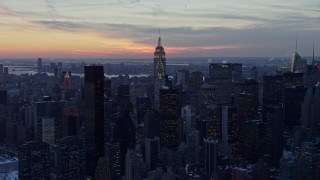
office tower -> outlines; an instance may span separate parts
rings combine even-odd
[[[263,143],[265,131],[264,125],[262,121],[263,120],[247,120],[244,125],[244,129],[245,133],[243,138],[244,152],[244,156],[246,160],[253,164],[258,162],[258,159],[262,157],[263,149]]]
[[[218,119],[221,119],[221,133],[222,153],[223,155],[228,156],[230,151],[230,153],[235,156],[239,156],[243,154],[242,153],[239,143],[240,142],[243,131],[241,124],[238,119],[237,108],[234,107],[222,106],[220,110],[221,112],[221,117]]]
[[[55,155],[54,168],[55,166],[55,173],[58,178],[73,179],[81,179],[85,177],[85,160],[86,156],[85,155],[85,151],[81,148],[83,148],[81,142],[78,137],[74,136],[70,136],[57,140],[57,141],[55,145],[52,149]]]
[[[50,101],[51,100],[48,96],[47,98],[49,99],[44,98],[45,101],[36,103],[36,123],[34,124],[35,134],[36,139],[39,141],[48,142],[46,143],[52,144],[58,139],[62,138],[63,136],[63,117],[64,119],[63,110],[64,106],[65,108],[65,104],[64,102],[60,102]]]
[[[149,138],[153,139],[155,137],[160,137],[160,121],[162,118],[159,112],[152,110],[154,111],[149,111],[146,115],[144,119],[144,136],[145,138]]]
[[[307,88],[313,87],[316,83],[320,81],[320,65],[313,64],[311,65],[306,65],[304,73],[303,72],[304,83]]]
[[[0,74],[3,74],[4,73],[3,64],[0,64]]]
[[[215,140],[210,137],[203,140],[204,148],[204,152],[205,160],[204,158],[205,170],[206,174],[210,177],[215,174],[217,173],[218,157],[219,154],[218,149],[219,144],[218,140]]]
[[[186,90],[188,86],[189,82],[189,71],[185,69],[181,69],[183,70],[178,70],[176,73],[176,83],[177,85],[181,85],[184,90]]]
[[[40,58],[38,58],[37,63],[37,65],[38,73],[42,73],[43,71],[42,59]]]
[[[284,73],[283,76],[283,84],[284,88],[290,88],[294,86],[304,86],[303,73]]]
[[[306,128],[310,128],[312,133],[318,133],[318,125],[320,122],[319,118],[320,116],[320,84],[318,83],[315,87],[309,88],[308,89],[304,98],[304,100],[302,104],[302,108],[301,115],[302,125]]]
[[[291,71],[292,73],[299,72],[303,72],[304,68],[304,67],[307,63],[305,59],[302,59],[302,58],[297,52],[296,50],[292,55],[291,60]]]
[[[159,107],[159,91],[163,85],[165,85],[166,66],[166,61],[165,52],[163,46],[162,47],[161,37],[159,37],[157,46],[154,53],[154,77],[153,75],[154,81],[154,100],[155,108],[158,109]]]
[[[180,143],[185,142],[186,144],[187,138],[192,132],[196,130],[196,124],[195,119],[192,115],[193,112],[194,114],[194,109],[189,105],[187,105],[181,108],[181,115],[179,119],[179,137]]]
[[[258,78],[258,71],[256,66],[253,66],[251,70],[251,79],[255,80],[256,81],[260,80]]]
[[[278,106],[282,106],[283,90],[283,76],[279,75],[275,75],[277,76],[263,76],[263,95],[262,99],[263,103],[263,121],[266,122],[267,115],[266,112],[268,108],[269,107]]]
[[[205,84],[201,86],[200,95],[200,103],[201,101],[200,110],[201,127],[200,134],[200,139],[206,138],[208,137],[219,138],[221,133],[220,128],[220,117],[221,112],[219,112],[219,107],[217,104],[217,90],[216,86],[207,84]]]
[[[249,111],[251,112],[251,116],[243,117],[246,119],[245,120],[249,118],[250,119],[254,118],[257,114],[259,101],[259,86],[258,82],[252,79],[246,79],[242,82],[238,82],[234,83],[234,106],[238,108],[245,108]]]
[[[19,162],[19,179],[49,179],[50,173],[50,163],[51,165],[50,156],[50,152],[49,145],[46,143],[40,142],[36,142],[32,141],[25,144],[20,147],[19,150],[18,156]]]
[[[284,119],[284,108],[280,106],[269,106],[265,109],[266,117],[265,121],[266,127],[266,140],[264,149],[269,158],[268,159],[268,163],[270,166],[277,167],[279,166],[279,161],[280,159],[283,146],[283,141]]]
[[[298,87],[285,88],[285,95],[283,103],[285,110],[285,123],[286,127],[290,127],[297,126],[301,125],[301,110],[303,101],[306,94],[307,89],[302,86],[296,86]]]
[[[258,98],[255,96],[251,94],[244,92],[237,96],[237,103],[234,105],[237,107],[239,119],[239,122],[244,122],[248,120],[256,118],[258,110]]]
[[[209,67],[209,78],[220,79],[218,78],[225,79],[230,79],[234,82],[241,81],[242,79],[242,64],[238,63],[233,63],[235,64],[229,63],[211,63]]]
[[[120,179],[121,175],[121,160],[120,153],[121,155],[120,143],[109,143],[107,144],[106,145],[106,153],[105,151],[106,156],[104,156],[108,159],[107,162],[108,163],[107,166],[108,170],[110,173],[110,179]]]
[[[134,149],[136,144],[135,133],[136,135],[136,130],[132,120],[129,113],[130,113],[128,109],[126,109],[121,113],[119,118],[115,124],[113,131],[114,131],[114,141],[119,142],[120,142],[120,159],[121,175],[125,175],[125,159],[127,152],[128,149]]]
[[[229,152],[229,149],[228,144],[229,146],[228,137],[228,120],[229,122],[228,113],[229,115],[228,110],[228,106],[222,106],[222,127],[221,131],[222,137],[221,135],[222,149],[222,153],[224,156],[228,156]]]
[[[232,92],[233,86],[232,82],[237,82],[242,80],[242,64],[219,63],[211,63],[209,67],[209,79],[207,79],[207,82],[215,86],[217,90],[217,104],[220,105],[226,105],[231,104]]]
[[[164,88],[160,90],[160,112],[162,116],[162,118],[160,121],[160,141],[161,147],[173,148],[173,149],[178,147],[179,145],[178,124],[178,120],[180,112],[179,94],[179,90],[173,89]]]
[[[88,175],[94,176],[94,173],[98,159],[104,156],[104,142],[105,144],[104,137],[104,71],[103,66],[93,65],[89,66],[84,66],[84,73],[85,77],[84,78],[85,82],[84,86],[85,106],[84,104],[85,110],[85,120],[84,124],[85,128],[85,134],[86,144],[87,148],[93,150],[93,152],[88,151],[88,155],[93,157],[87,159],[91,163],[87,163],[88,167],[87,166]]]
[[[159,159],[160,159],[160,141],[159,137],[156,137],[152,138],[146,138],[145,141],[145,160],[148,172],[149,171],[151,171],[155,169]]]
[[[73,106],[68,106],[63,109],[64,117],[64,126],[63,130],[64,132],[64,136],[73,136],[78,134],[79,130],[78,130],[80,127],[79,116],[77,108]]]
[[[192,72],[189,79],[189,90],[194,91],[192,92],[196,92],[200,91],[200,89],[203,84],[203,73],[199,71],[194,71],[196,72]]]
[[[138,152],[134,152],[136,151],[130,149],[130,150],[127,151],[126,158],[126,168],[125,179],[128,180],[140,180],[142,176],[142,161],[141,157]]]

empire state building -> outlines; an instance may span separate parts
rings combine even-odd
[[[166,61],[165,52],[161,42],[161,37],[159,37],[158,40],[158,44],[155,50],[154,55],[154,80],[157,81],[164,81],[165,76],[166,72]]]
[[[159,37],[158,40],[158,44],[155,50],[154,55],[154,101],[155,109],[159,109],[159,100],[160,96],[159,92],[162,87],[165,83],[166,65],[166,61],[164,49],[161,42],[161,37]]]

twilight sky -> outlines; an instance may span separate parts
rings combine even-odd
[[[152,58],[154,49],[157,43],[158,29],[160,28],[164,47],[168,57],[211,57],[256,56],[279,57],[288,56],[295,50],[295,39],[298,35],[298,52],[303,56],[312,56],[312,43],[315,43],[316,55],[319,55],[320,47],[320,0],[314,0],[183,0],[0,0],[0,58],[41,57],[80,57],[101,57],[105,58],[125,57],[129,58],[144,57]]]

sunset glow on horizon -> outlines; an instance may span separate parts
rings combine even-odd
[[[245,0],[240,4],[235,0],[230,0],[223,2],[204,0],[201,4],[197,1],[183,0],[173,2],[168,0],[159,1],[127,0],[119,1],[113,0],[106,2],[95,0],[89,2],[84,0],[74,1],[37,1],[33,4],[16,0],[0,3],[0,58],[27,58],[42,57],[46,58],[79,57],[94,57],[111,58],[115,57],[152,58],[154,49],[157,43],[158,31],[160,27],[164,47],[168,55],[173,57],[200,56],[204,57],[219,56],[286,56],[294,50],[296,34],[299,40],[299,49],[302,55],[311,56],[312,43],[315,43],[316,49],[320,41],[318,34],[319,30],[320,11],[316,8],[320,7],[320,3],[315,0],[290,2],[286,0],[261,3],[249,0]]]

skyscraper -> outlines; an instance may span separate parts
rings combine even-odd
[[[154,79],[157,80],[164,80],[166,72],[166,61],[165,52],[163,46],[162,47],[161,37],[159,37],[158,40],[158,44],[155,50],[154,55]]]
[[[179,146],[178,125],[178,120],[180,112],[179,97],[179,90],[173,89],[161,89],[160,92],[160,112],[163,116],[161,120],[160,121],[160,141],[161,147],[173,148],[173,149],[178,147]]]
[[[205,172],[210,176],[216,173],[217,172],[218,158],[218,149],[219,143],[218,145],[218,140],[215,140],[210,137],[206,139],[204,139],[204,148],[205,160],[204,158],[205,164]]]
[[[56,140],[62,138],[63,136],[63,109],[66,103],[62,102],[58,102],[50,101],[52,99],[48,98],[48,101],[40,102],[36,102],[36,117],[35,132],[36,140],[45,142],[49,144],[53,144]]]
[[[41,142],[36,142],[32,141],[25,144],[20,147],[19,152],[19,179],[49,179],[50,165],[51,164],[50,159],[50,153],[49,144]]]
[[[301,59],[303,58],[297,53],[297,40],[296,42],[296,49],[294,53],[292,54],[291,61],[291,72],[303,72],[304,67],[307,63],[305,59]]]
[[[43,59],[39,58],[38,57],[37,64],[38,73],[42,73],[43,71],[42,64],[42,60]]]
[[[217,104],[220,105],[227,105],[231,104],[231,97],[233,86],[232,82],[236,82],[241,81],[242,77],[242,64],[221,63],[211,63],[209,67],[209,78],[207,81],[208,83],[213,85],[216,86],[217,92]]]
[[[155,108],[158,109],[159,107],[159,91],[161,88],[165,83],[166,65],[166,61],[165,52],[163,46],[162,47],[161,37],[159,37],[157,46],[154,53],[154,100]]]
[[[95,167],[99,158],[104,156],[104,70],[103,66],[92,65],[90,66],[85,66],[84,68],[85,78],[84,76],[85,82],[84,88],[85,102],[85,135],[87,148],[91,148],[94,147],[94,153],[88,153],[91,155],[95,154],[93,158],[89,158],[91,163],[87,169],[88,171],[88,175],[93,176],[95,171]]]

